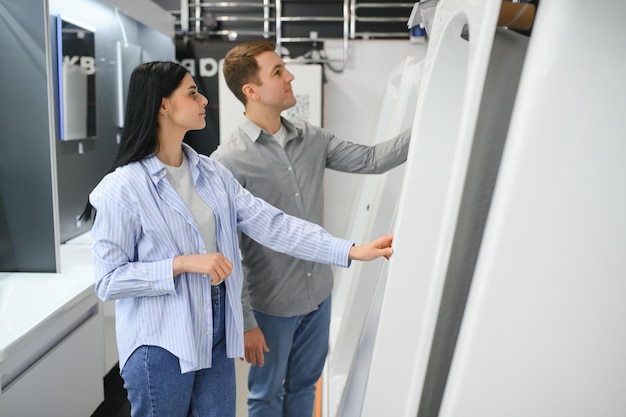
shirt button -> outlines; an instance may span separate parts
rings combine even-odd
[[[289,171],[293,170],[292,169],[292,167],[290,166],[286,169]]]
[[[313,274],[310,273],[305,274],[309,277]]]
[[[297,198],[300,194],[299,193],[295,193],[295,195]]]

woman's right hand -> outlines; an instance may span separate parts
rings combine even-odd
[[[373,241],[361,246],[354,246],[350,249],[349,256],[350,260],[370,261],[382,256],[389,259],[393,253],[393,250],[391,246],[393,241],[393,234],[389,234],[378,238]]]
[[[208,254],[185,255],[177,256],[173,259],[173,275],[176,276],[184,272],[200,273],[210,277],[212,286],[220,283],[231,274],[233,265],[229,260],[219,253],[210,253]]]

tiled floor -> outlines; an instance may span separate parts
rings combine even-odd
[[[237,404],[236,417],[248,417],[246,399],[248,394],[247,383],[247,378],[248,370],[250,365],[246,362],[239,359],[235,359],[235,364],[237,383]]]

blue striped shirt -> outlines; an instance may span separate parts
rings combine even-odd
[[[212,321],[210,280],[197,273],[184,273],[173,277],[173,258],[178,255],[207,253],[194,217],[167,179],[165,166],[153,155],[138,162],[130,163],[105,176],[90,195],[90,201],[97,211],[92,230],[97,296],[104,301],[116,300],[116,329],[120,369],[136,348],[142,345],[155,345],[164,348],[179,358],[182,373],[211,367]],[[243,274],[238,243],[237,230],[274,250],[307,260],[345,267],[349,266],[349,252],[352,242],[332,236],[319,226],[288,215],[254,196],[242,187],[229,171],[218,162],[199,154],[183,143],[196,191],[215,213],[217,250],[233,263],[232,275],[226,280],[226,339],[228,357],[243,357],[243,319],[241,301]]]

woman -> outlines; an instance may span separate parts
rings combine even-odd
[[[241,297],[243,275],[237,237],[238,230],[272,249],[304,259],[345,267],[353,260],[370,260],[391,255],[391,234],[362,246],[332,236],[317,225],[290,216],[248,193],[221,164],[197,153],[182,141],[186,132],[204,128],[207,99],[199,93],[193,79],[184,67],[172,62],[153,62],[139,65],[131,75],[124,129],[118,156],[113,168],[91,193],[85,216],[89,218],[94,208],[96,212],[92,229],[97,296],[105,301],[116,300],[116,328],[121,373],[134,416],[235,416],[235,378],[233,358],[243,356],[243,331]]]

